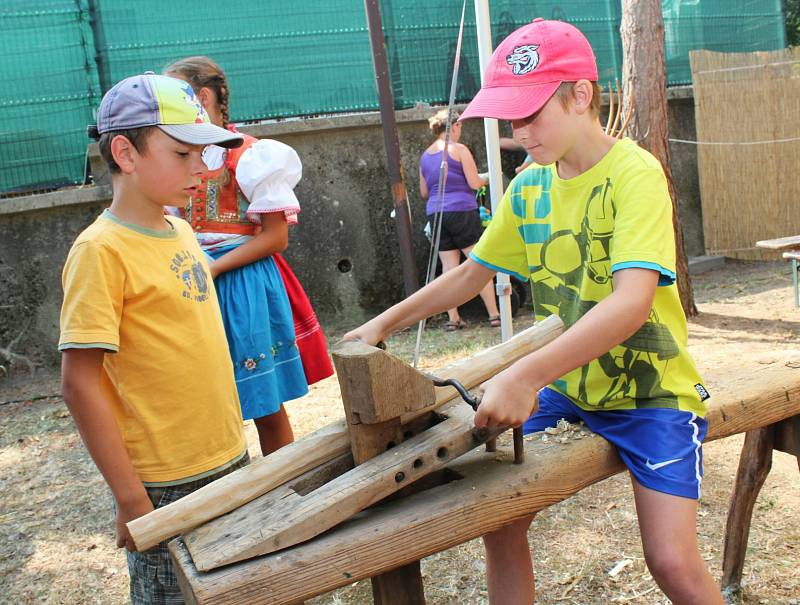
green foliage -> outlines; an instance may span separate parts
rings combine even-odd
[[[788,46],[795,46],[800,45],[800,0],[783,0],[783,4],[785,19],[786,34]]]

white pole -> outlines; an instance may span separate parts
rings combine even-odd
[[[499,206],[503,191],[503,179],[500,154],[498,121],[494,119],[484,118],[486,152],[488,163],[491,208],[493,216]],[[476,23],[481,77],[481,83],[492,53],[491,25],[488,0],[475,0]],[[510,277],[503,273],[497,273],[496,289],[499,300],[499,308],[501,320],[501,341],[507,341],[513,334],[513,328],[511,310],[511,290]]]

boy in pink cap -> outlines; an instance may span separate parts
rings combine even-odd
[[[466,262],[346,336],[375,344],[395,330],[473,298],[498,270],[531,281],[536,320],[557,313],[568,327],[562,336],[488,380],[475,420],[476,426],[521,426],[528,434],[556,424],[559,420],[580,421],[615,445],[631,476],[645,556],[650,572],[673,603],[703,605],[722,604],[721,594],[699,554],[696,539],[696,511],[700,490],[707,392],[686,349],[687,329],[675,282],[675,248],[672,223],[672,207],[663,170],[658,160],[628,139],[619,141],[605,134],[599,122],[600,93],[595,56],[583,33],[568,23],[538,19],[510,34],[494,52],[481,89],[460,118],[487,117],[511,120],[515,140],[525,148],[535,162],[512,181],[495,216]],[[492,605],[530,604],[534,599],[534,582],[527,532],[533,516],[525,517],[485,537],[488,587]]]

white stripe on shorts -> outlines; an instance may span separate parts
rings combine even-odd
[[[692,439],[695,444],[695,472],[698,486],[697,499],[700,499],[701,495],[701,489],[702,477],[700,471],[700,449],[702,445],[698,438],[699,428],[696,423],[697,415],[692,413],[689,423],[693,429]]]

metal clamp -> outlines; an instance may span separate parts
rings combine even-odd
[[[431,376],[434,386],[441,387],[451,386],[456,389],[466,403],[471,406],[473,410],[477,411],[479,400],[471,395],[467,389],[457,379],[441,379]]]

